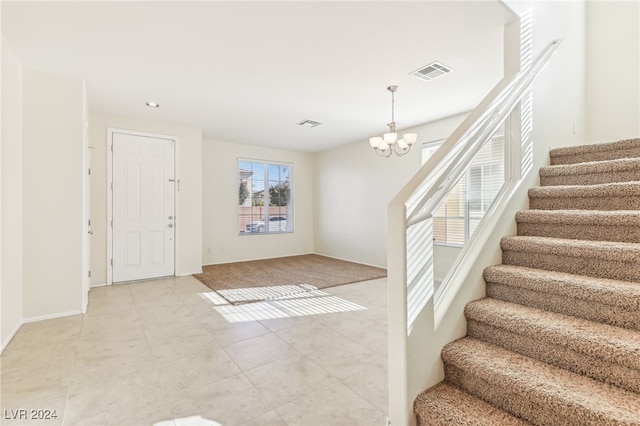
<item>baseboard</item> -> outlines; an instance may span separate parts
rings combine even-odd
[[[199,274],[203,273],[202,268],[201,270],[193,272],[188,272],[177,274],[175,275],[178,276],[190,276],[194,274]]]
[[[244,262],[248,262],[261,260],[265,260],[281,258],[306,255],[311,254],[317,254],[315,253],[303,253],[299,254],[290,254],[278,256],[265,257],[235,260],[220,262],[206,263],[201,266],[206,266],[221,265],[235,263]]]
[[[278,258],[296,256],[300,256],[309,254],[313,254],[347,262],[356,263],[367,266],[379,268],[383,269],[387,269],[386,266],[377,265],[355,261],[351,259],[347,259],[316,252],[310,252],[312,253],[293,254],[289,255],[277,256],[272,257],[251,259],[231,261],[228,262],[210,263],[203,264],[203,266],[209,266],[226,264],[230,263],[245,262],[257,260],[275,259]],[[201,273],[200,271],[195,273]]]
[[[46,315],[28,318],[23,319],[23,324],[41,321],[46,320],[59,318],[76,315],[80,315],[83,313],[79,310],[71,311],[65,312]]]
[[[15,327],[4,342],[2,342],[2,346],[0,348],[0,352],[1,354],[8,345],[24,323],[24,321],[19,321],[16,325]]]
[[[91,283],[90,288],[94,288],[103,287],[107,286],[107,283],[105,282],[101,283],[98,283],[92,284]]]
[[[353,259],[347,259],[335,256],[331,256],[326,254],[320,253],[316,253],[314,252],[313,254],[330,258],[343,261],[360,264],[363,265],[387,270],[386,266],[383,266],[366,263],[352,260]]]

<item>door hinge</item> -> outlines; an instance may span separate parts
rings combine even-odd
[[[88,171],[88,175],[91,175],[91,170],[89,167]]]
[[[113,220],[111,220],[110,223],[111,228],[113,228]]]
[[[88,274],[89,279],[91,276],[91,272],[89,269]]]
[[[88,226],[91,226],[91,221],[89,218],[88,222]]]
[[[111,190],[113,191],[113,182],[111,182],[110,185]]]
[[[110,265],[113,266],[113,260],[111,257],[110,261]]]

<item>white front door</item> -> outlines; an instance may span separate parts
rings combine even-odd
[[[175,274],[174,260],[175,252],[175,140],[114,132],[112,141],[113,151],[113,231],[112,276],[113,282],[120,282],[171,276]]]

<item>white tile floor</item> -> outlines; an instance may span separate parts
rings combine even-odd
[[[231,306],[191,276],[92,289],[87,314],[23,325],[1,356],[1,424],[130,425],[352,425],[383,426],[386,420],[387,400],[386,278],[331,288],[314,294],[283,300]],[[48,420],[32,419],[33,415],[47,415],[46,410],[55,410],[56,418]]]

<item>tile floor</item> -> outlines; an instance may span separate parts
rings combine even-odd
[[[88,314],[27,324],[21,328],[1,356],[1,424],[130,425],[353,425],[382,426],[386,424],[387,394],[386,278],[336,287],[289,299],[232,306],[191,276],[97,288],[90,291]],[[57,417],[47,420],[37,419],[54,411]]]

